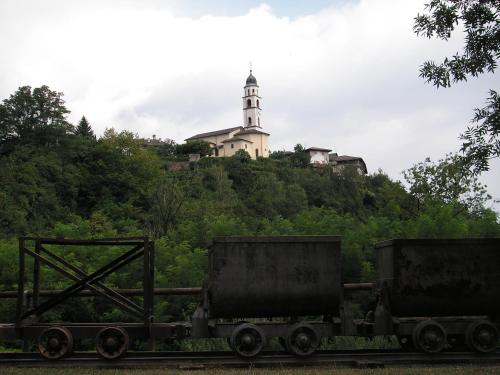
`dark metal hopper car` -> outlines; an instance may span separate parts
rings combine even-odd
[[[341,297],[341,266],[340,241],[339,237],[323,236],[289,236],[285,237],[220,237],[215,239],[209,250],[209,273],[208,278],[209,316],[215,318],[296,316],[333,314],[338,315]]]
[[[387,332],[393,329],[403,342],[429,352],[442,350],[447,343],[459,346],[466,343],[470,348],[481,351],[490,351],[496,348],[498,341],[498,318],[500,311],[500,239],[397,239],[383,242],[377,245],[378,277],[378,284],[381,294],[379,308],[380,330]]]
[[[282,236],[278,237],[216,237],[209,249],[209,273],[205,288],[203,306],[198,309],[193,320],[193,337],[229,337],[232,348],[241,355],[248,356],[255,355],[261,348],[266,339],[270,337],[280,337],[291,351],[297,354],[308,354],[316,348],[321,336],[332,336],[341,326],[339,317],[342,296],[340,238],[333,236]],[[281,317],[285,319],[259,324],[240,323],[210,323],[209,319],[228,318],[270,318]],[[312,315],[329,317],[319,322],[298,323],[298,317]],[[303,344],[299,345],[299,340],[303,340]]]

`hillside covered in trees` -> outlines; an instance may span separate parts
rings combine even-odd
[[[327,168],[311,168],[300,148],[290,157],[277,153],[266,159],[252,160],[243,152],[229,158],[204,158],[182,171],[169,171],[168,162],[189,151],[189,147],[169,144],[155,148],[144,146],[142,140],[132,133],[110,129],[97,138],[85,117],[75,126],[69,123],[62,95],[44,86],[39,88],[22,87],[0,105],[0,286],[0,290],[15,290],[17,281],[17,237],[23,235],[74,238],[93,238],[146,235],[156,240],[156,287],[201,286],[206,268],[206,244],[217,235],[342,235],[344,281],[371,281],[374,277],[374,244],[381,240],[398,237],[443,237],[500,236],[500,226],[496,213],[484,207],[489,198],[484,187],[461,169],[459,157],[449,156],[437,163],[426,161],[405,171],[409,189],[380,171],[366,176],[348,168],[337,174]],[[108,305],[88,303],[57,310],[49,318],[68,320],[109,320],[126,319]],[[195,302],[192,298],[180,297],[156,304],[156,319],[188,319]],[[83,269],[90,272],[113,255],[96,251],[85,254],[85,260],[80,259],[78,249],[73,253],[64,252],[65,257],[77,261]],[[140,287],[140,279],[134,280],[136,266],[125,269],[125,274],[110,277],[106,282],[116,287]],[[44,289],[60,288],[65,285],[52,271],[44,270]],[[14,301],[0,300],[0,316],[4,322],[13,318]]]

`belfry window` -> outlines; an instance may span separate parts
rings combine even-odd
[[[250,108],[251,106],[251,101],[249,98],[247,101],[247,108]]]
[[[258,118],[258,126],[260,126],[260,118]]]
[[[257,107],[260,108],[260,103],[258,99],[257,102]]]
[[[251,117],[248,117],[248,124],[251,125],[252,124],[252,120]]]

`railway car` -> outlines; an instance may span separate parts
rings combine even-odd
[[[383,242],[376,245],[378,277],[377,285],[378,303],[375,313],[376,327],[374,334],[396,334],[403,347],[431,353],[440,352],[448,346],[459,348],[466,348],[481,352],[491,352],[497,348],[499,339],[500,313],[500,239],[397,239]]]
[[[273,337],[279,337],[289,351],[297,355],[309,355],[318,347],[321,337],[330,337],[343,334],[343,326],[341,316],[342,299],[340,238],[331,236],[288,236],[284,237],[219,237],[214,239],[209,249],[209,269],[208,278],[205,284],[202,304],[194,314],[192,332],[192,337],[227,337],[232,349],[242,356],[250,357],[258,354],[267,340]],[[300,320],[301,316],[316,316],[319,320]],[[253,319],[253,323],[247,322],[246,319]],[[222,320],[231,318],[231,322]]]
[[[19,241],[19,269],[18,280],[16,321],[8,324],[0,324],[0,340],[22,339],[27,350],[29,343],[35,343],[41,355],[49,360],[56,360],[71,354],[76,340],[85,339],[94,339],[96,352],[105,359],[117,359],[127,352],[131,339],[145,339],[150,341],[152,347],[155,339],[182,338],[187,335],[189,323],[156,322],[153,315],[154,281],[154,243],[145,237],[80,240],[21,237]],[[100,296],[133,318],[135,322],[60,322],[54,323],[43,321],[47,312],[63,303],[70,297]],[[64,249],[69,246],[91,247],[104,251],[108,248],[121,249],[122,253],[108,263],[100,266],[92,272],[88,273],[64,258]],[[119,290],[108,287],[104,282],[106,277],[134,261],[142,261],[141,290]],[[70,280],[72,284],[63,290],[47,291],[41,290],[42,264],[54,270],[63,277]],[[134,300],[130,296],[142,296],[142,304]],[[32,267],[33,272],[28,272],[32,265],[27,262],[28,257],[33,258]]]

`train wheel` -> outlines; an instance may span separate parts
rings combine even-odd
[[[262,349],[265,344],[265,338],[264,333],[261,328],[253,324],[245,323],[238,326],[233,332],[230,339],[230,345],[233,350],[240,356],[249,358],[258,355]]]
[[[41,355],[45,358],[51,360],[57,360],[71,353],[73,348],[73,338],[71,333],[66,327],[49,327],[42,332],[38,338],[38,348]]]
[[[499,333],[497,327],[487,320],[477,320],[469,325],[466,331],[466,342],[469,348],[476,351],[483,352],[490,352],[495,351],[498,345],[499,341]]]
[[[98,332],[96,338],[96,350],[103,358],[111,360],[112,359],[116,359],[122,356],[128,350],[129,342],[129,337],[126,331],[119,327],[105,327]]]
[[[425,321],[420,322],[414,329],[413,334],[413,343],[416,348],[424,352],[429,353],[436,353],[440,352],[444,349],[447,340],[446,333],[442,325],[437,322],[430,319]]]
[[[286,339],[286,346],[288,351],[293,354],[299,356],[307,356],[313,354],[318,347],[320,343],[320,338],[317,332],[314,327],[309,324],[301,323],[297,323],[290,327],[288,335]]]
[[[412,336],[406,335],[398,335],[397,338],[399,344],[403,350],[407,351],[411,351],[415,350],[415,346],[413,345]]]

